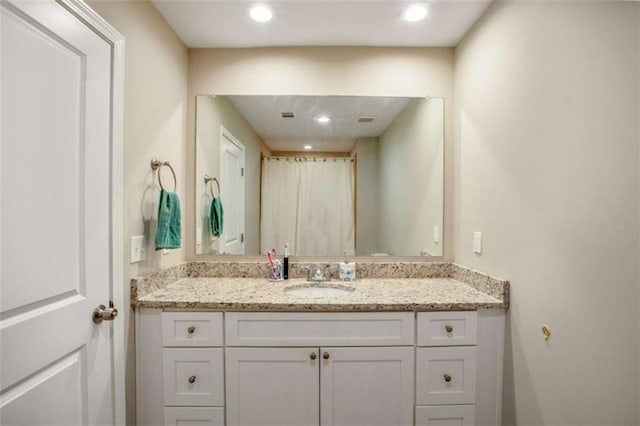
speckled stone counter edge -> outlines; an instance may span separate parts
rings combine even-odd
[[[453,263],[451,263],[452,267],[450,278],[465,283],[482,292],[502,301],[505,309],[509,307],[509,288],[510,286],[508,281],[488,275],[476,270]]]
[[[371,262],[358,262],[356,273],[357,278],[451,278],[464,283],[503,302],[505,309],[509,304],[509,282],[451,262],[391,262],[387,263]],[[268,277],[269,267],[265,262],[246,262],[190,261],[142,277],[131,279],[131,299],[134,303],[140,297],[165,287],[169,284],[182,278],[191,277],[212,277],[253,278]],[[306,277],[306,271],[312,263],[295,263],[290,266],[290,278],[301,278]],[[318,264],[325,267],[330,264]]]

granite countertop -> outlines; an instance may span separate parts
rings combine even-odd
[[[415,311],[460,310],[474,310],[480,308],[493,308],[506,309],[508,305],[508,297],[499,299],[456,279],[444,277],[422,278],[363,278],[350,283],[343,283],[335,281],[327,283],[309,283],[303,278],[295,278],[280,282],[270,282],[266,278],[236,277],[176,277],[176,280],[148,293],[138,295],[134,303],[138,307],[151,308],[200,309],[242,311]],[[350,285],[353,291],[348,294],[336,297],[307,298],[286,294],[285,288],[293,286],[317,285],[324,286]]]

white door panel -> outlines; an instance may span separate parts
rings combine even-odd
[[[2,250],[3,297],[0,302],[2,313],[70,291],[76,294],[84,292],[79,271],[82,260],[77,247],[81,232],[80,213],[80,176],[78,172],[82,118],[79,113],[81,99],[84,95],[80,84],[84,59],[76,52],[56,40],[52,34],[39,31],[14,13],[2,11],[2,103],[3,135],[2,156],[2,218],[4,226],[2,230],[3,248],[13,248]],[[67,76],[49,89],[51,81],[45,75],[49,69]],[[46,279],[50,280],[47,286],[36,285]],[[34,267],[33,256],[39,259],[38,267]],[[40,99],[44,92],[50,99]],[[75,167],[63,167],[69,162]],[[39,170],[35,169],[36,164],[44,167]],[[29,250],[30,256],[25,256],[25,250]],[[20,276],[19,280],[6,279]]]
[[[2,418],[3,424],[12,425],[17,424],[40,425],[49,425],[64,424],[52,419],[63,419],[70,424],[81,425],[86,417],[82,408],[87,405],[85,401],[87,383],[83,381],[82,365],[86,360],[86,356],[83,351],[78,351],[58,361],[38,374],[3,395]],[[64,392],[59,391],[64,388]]]
[[[223,233],[220,238],[220,252],[226,254],[244,254],[244,146],[225,129],[221,127],[221,154],[220,158],[221,162],[220,168],[221,174],[221,196],[224,212],[224,222]]]
[[[18,1],[0,3],[1,107],[0,190],[0,329],[2,368],[0,375],[0,424],[113,424],[114,414],[111,323],[94,324],[91,319],[93,308],[109,302],[111,275],[110,177],[111,109],[111,46],[64,7],[53,1],[26,2]]]

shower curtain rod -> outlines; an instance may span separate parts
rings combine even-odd
[[[272,156],[270,157],[264,157],[264,159],[268,161],[272,160],[281,161],[279,160],[306,162],[312,162],[343,161],[354,161],[356,157],[315,157],[311,156],[307,157],[301,156],[291,156],[293,157],[285,156]]]

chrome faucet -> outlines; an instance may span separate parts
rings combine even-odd
[[[331,274],[330,267],[322,268],[321,266],[313,264],[309,267],[307,273],[307,281],[314,282],[322,282],[331,281]]]

